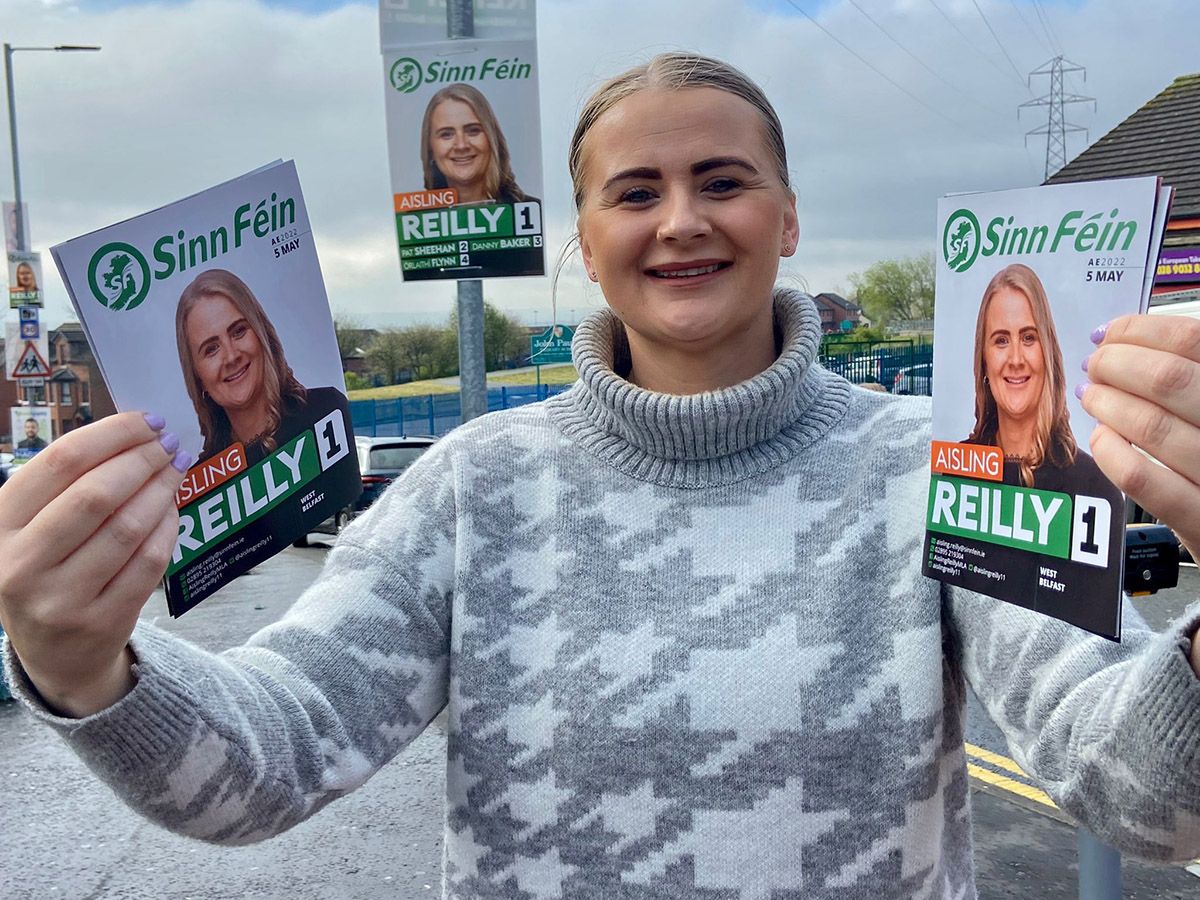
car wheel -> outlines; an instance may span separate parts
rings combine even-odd
[[[348,510],[340,510],[335,516],[335,534],[340,534],[348,525],[350,521],[350,515]]]

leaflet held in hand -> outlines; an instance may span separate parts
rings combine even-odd
[[[293,162],[279,162],[158,209],[58,245],[51,250],[117,408],[157,413],[194,461],[176,495],[180,533],[164,580],[169,609],[176,617],[354,501],[361,488],[339,354],[312,233]]]
[[[952,196],[939,201],[935,314],[931,478],[927,504],[923,571],[928,576],[1038,611],[1119,641],[1125,530],[1125,498],[1087,453],[1094,420],[1083,410],[1074,388],[1086,379],[1083,362],[1094,349],[1091,331],[1117,317],[1146,310],[1171,193],[1157,178],[1145,177]]]

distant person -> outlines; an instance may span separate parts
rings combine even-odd
[[[27,418],[23,424],[23,428],[25,436],[17,445],[18,449],[24,450],[39,451],[47,447],[47,442],[40,436],[38,422],[33,418]]]
[[[177,349],[187,389],[198,418],[203,441],[199,461],[214,456],[237,441],[245,446],[247,464],[257,462],[311,427],[313,423],[346,401],[343,395],[333,387],[305,389],[288,365],[278,334],[251,290],[238,276],[224,269],[210,269],[197,276],[182,292],[176,312]]]
[[[470,85],[457,83],[441,89],[429,100],[423,119],[420,138],[425,188],[429,190],[452,188],[456,190],[458,203],[498,202],[511,203],[534,200],[519,187],[512,170],[508,145],[494,112],[483,93]]]

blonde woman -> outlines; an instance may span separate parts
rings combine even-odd
[[[178,354],[188,393],[196,412],[203,440],[200,462],[239,442],[244,445],[247,463],[252,465],[288,442],[328,412],[344,404],[344,397],[334,388],[307,389],[301,385],[288,364],[276,330],[250,288],[236,275],[224,269],[209,269],[201,273],[183,290],[176,310],[176,334]]]
[[[510,203],[532,200],[518,185],[513,173],[508,145],[492,107],[482,92],[468,84],[458,83],[449,85],[435,93],[427,105],[421,126],[420,141],[425,188],[431,190],[452,188],[458,191],[458,203],[495,202]]]
[[[967,442],[1003,448],[1007,482],[1045,490],[1087,493],[1102,488],[1119,502],[1119,495],[1088,454],[1078,446],[1071,429],[1066,399],[1067,386],[1062,354],[1046,292],[1037,274],[1025,264],[1012,264],[997,272],[985,289],[977,319],[974,357],[975,423]]]
[[[919,575],[930,422],[927,401],[859,391],[815,363],[822,328],[811,298],[774,287],[780,258],[794,254],[799,229],[780,123],[761,90],[731,65],[693,54],[664,54],[605,83],[585,105],[570,151],[583,263],[609,304],[578,327],[573,344],[580,382],[552,400],[476,419],[438,443],[343,534],[320,577],[282,620],[218,659],[135,619],[174,543],[173,476],[152,425],[132,414],[65,435],[0,492],[0,584],[15,692],[133,806],[175,830],[227,844],[263,840],[369,780],[444,708],[449,710],[443,898],[852,896],[895,899],[975,896],[963,723],[968,679],[1004,730],[1016,759],[1069,811],[1105,839],[1146,856],[1186,859],[1199,853],[1200,679],[1194,617],[1157,636],[1131,621],[1121,645]],[[1139,376],[1147,366],[1171,367],[1200,383],[1200,328],[1137,317],[1112,323],[1092,364],[1083,403],[1103,422],[1096,459],[1197,546],[1200,541],[1199,401],[1174,397]],[[1180,445],[1150,448],[1169,468],[1137,467],[1137,410],[1164,403]],[[110,515],[137,538],[115,553]]]

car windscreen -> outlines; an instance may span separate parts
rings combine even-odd
[[[403,471],[425,451],[426,447],[383,446],[371,448],[367,470]]]

